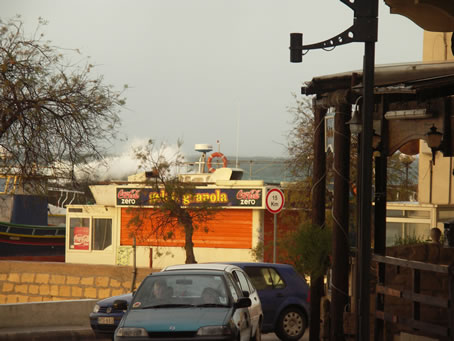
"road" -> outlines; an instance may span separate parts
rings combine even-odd
[[[262,340],[265,341],[280,341],[280,339],[273,333],[269,333],[271,334],[266,334],[262,335]],[[304,337],[299,340],[301,341],[308,341],[309,339],[309,330],[306,330],[306,331],[303,336]]]
[[[274,333],[270,333],[268,334],[263,334],[262,337],[262,341],[280,341],[280,340]],[[306,330],[305,335],[304,333],[303,338],[299,341],[308,341],[309,339],[309,330]],[[112,340],[106,338],[101,340],[104,341],[110,341]],[[99,341],[102,339],[98,339],[98,341]]]
[[[82,326],[78,327],[72,326],[60,327],[45,327],[21,328],[20,330],[12,328],[13,329],[4,329],[0,330],[0,341],[28,340],[43,341],[55,340],[92,341],[96,340],[99,341],[113,341],[109,338],[96,338],[93,332],[89,326]],[[262,341],[281,341],[274,333],[262,335]],[[307,329],[303,337],[300,341],[309,341],[309,332]]]

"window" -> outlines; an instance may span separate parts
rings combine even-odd
[[[416,223],[394,222],[387,222],[386,241],[386,246],[392,246],[397,244],[401,242],[406,239],[413,239],[421,241],[428,240],[430,237],[430,224],[426,223]]]
[[[228,274],[228,280],[226,281],[228,289],[229,289],[234,301],[237,301],[239,297],[238,293],[233,282],[234,280],[232,275]]]
[[[109,249],[112,245],[112,218],[97,218],[71,217],[70,220],[69,243],[69,249],[76,250],[98,250],[100,251]]]
[[[285,287],[285,284],[282,278],[276,270],[273,268],[246,267],[245,270],[253,284],[257,290],[276,289],[281,289]]]
[[[272,268],[269,268],[269,275],[271,280],[274,287],[274,288],[281,289],[285,287],[285,284],[282,278],[276,270]]]
[[[235,278],[237,281],[242,291],[245,291],[249,293],[251,292],[251,290],[248,284],[248,282],[245,276],[242,272],[238,271],[234,271],[233,273]]]
[[[94,218],[93,221],[92,236],[93,246],[93,250],[103,250],[112,245],[112,219],[108,219]]]

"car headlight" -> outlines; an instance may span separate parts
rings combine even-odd
[[[232,333],[231,329],[229,327],[225,326],[204,326],[206,327],[201,327],[197,332],[198,337],[199,336],[214,336],[227,335],[231,335]]]
[[[94,309],[93,307],[93,312],[96,313],[99,311],[100,307],[98,304],[95,304]]]
[[[123,337],[127,337],[148,336],[148,335],[147,331],[143,328],[129,328],[121,327],[116,330],[116,336]]]

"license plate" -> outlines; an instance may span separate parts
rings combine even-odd
[[[112,317],[98,317],[98,324],[108,324],[113,325],[114,323],[114,318]]]

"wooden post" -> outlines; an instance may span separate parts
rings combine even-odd
[[[327,110],[316,105],[314,100],[313,104],[314,120],[314,151],[312,201],[312,223],[323,228],[325,223],[325,201],[326,179],[326,168],[325,147],[324,149],[325,139],[324,119]],[[319,278],[311,278],[310,284],[311,294],[310,309],[311,309],[309,341],[319,341],[320,329],[320,305],[323,288],[323,277]]]
[[[332,261],[332,284],[330,314],[331,324],[331,340],[345,340],[343,328],[343,314],[348,303],[349,275],[349,203],[350,183],[349,179],[350,161],[350,128],[346,123],[351,117],[351,105],[341,105],[336,107],[334,137],[334,189],[333,212]]]
[[[374,238],[374,253],[382,256],[386,256],[386,205],[387,201],[386,197],[387,189],[387,166],[388,144],[387,146],[388,136],[387,121],[384,117],[384,114],[387,110],[387,104],[382,96],[380,108],[381,129],[379,133],[381,137],[381,142],[377,151],[378,155],[375,156],[375,191]],[[385,323],[383,319],[375,318],[374,331],[374,341],[386,340],[385,329]],[[385,279],[386,263],[378,263],[377,267],[377,284],[385,286]],[[385,301],[385,295],[380,293],[376,293],[376,302],[375,311],[384,311]]]

